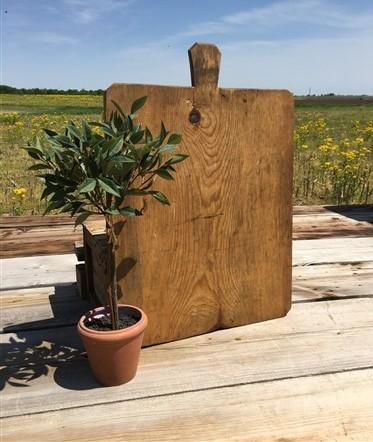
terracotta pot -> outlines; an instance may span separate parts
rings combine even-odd
[[[106,386],[111,386],[123,384],[133,379],[136,374],[143,337],[144,331],[147,325],[148,321],[146,314],[138,308],[133,306],[121,304],[118,309],[127,309],[135,318],[139,318],[137,323],[129,327],[119,330],[99,331],[88,328],[84,324],[87,318],[103,313],[108,310],[104,307],[99,307],[89,312],[81,318],[78,324],[78,331],[82,339],[92,371],[97,381]]]

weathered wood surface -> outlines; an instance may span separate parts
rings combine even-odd
[[[322,264],[314,266],[305,266],[293,267],[293,273],[292,296],[293,302],[298,302],[311,301],[323,299],[333,299],[353,297],[364,297],[373,295],[373,260],[366,262],[341,263],[333,264]]]
[[[0,332],[16,332],[19,330],[48,329],[54,327],[76,324],[82,314],[89,310],[89,304],[80,298],[75,284],[70,284],[53,287],[45,287],[26,290],[12,290],[0,292],[1,315],[0,316]]]
[[[0,217],[0,237],[1,241],[0,256],[5,258],[66,253],[72,253],[74,248],[74,242],[83,240],[81,226],[74,230],[74,219],[67,215],[51,215],[43,217],[39,216]],[[373,211],[373,204],[363,206],[347,206],[339,208],[337,213],[327,206],[293,206],[293,239],[314,239],[336,237],[336,236],[353,237],[372,235]],[[103,234],[105,225],[100,216],[89,218],[89,226],[91,234]]]
[[[341,236],[346,237],[360,237],[369,235],[373,236],[373,205],[368,205],[359,207],[349,206],[340,209],[326,206],[316,208],[310,207],[304,208],[295,206],[293,209],[293,239],[315,239]]]
[[[367,442],[373,440],[373,370],[361,370],[277,381],[232,386],[222,389],[209,389],[162,397],[146,397],[134,401],[106,404],[47,413],[5,419],[3,423],[3,434],[6,442],[20,442],[27,433],[27,442],[86,441],[121,441],[125,440],[157,442],[174,441],[263,441],[299,441],[308,442],[331,441],[356,441]]]
[[[65,344],[61,345],[60,329],[51,330],[48,334],[37,331],[9,335],[3,345],[8,344],[12,361],[6,365],[16,368],[23,365],[21,360],[13,360],[14,348],[18,347],[30,358],[37,373],[39,366],[48,367],[47,373],[28,382],[28,395],[24,397],[24,388],[6,384],[2,394],[4,416],[29,414],[29,409],[38,412],[113,402],[123,394],[123,401],[188,391],[230,386],[239,383],[252,383],[355,369],[373,366],[372,356],[373,344],[373,299],[348,300],[297,304],[286,319],[220,331],[180,341],[147,348],[142,351],[140,370],[136,381],[123,386],[108,389],[99,387],[92,377],[86,359],[81,357],[81,346],[76,343],[76,328],[65,328],[66,336]],[[32,352],[26,352],[38,342],[43,343]],[[70,379],[73,372],[78,374],[77,379]],[[47,348],[52,348],[55,352],[48,352]],[[167,379],[167,383],[156,380]],[[17,342],[9,345],[12,339]],[[5,358],[9,352],[4,352]]]
[[[2,317],[12,326],[0,335],[1,362],[0,372],[2,429],[2,441],[43,441],[140,440],[162,441],[289,440],[317,441],[322,440],[373,441],[373,257],[372,236],[311,240],[298,240],[293,243],[293,297],[295,304],[287,317],[257,324],[218,331],[196,337],[143,349],[138,376],[124,387],[100,388],[92,377],[75,326],[75,317],[84,306],[78,298],[73,280],[76,260],[73,255],[65,255],[70,283],[61,285],[60,269],[61,257],[37,257],[35,269],[28,260],[15,258],[3,261],[12,272],[3,272],[3,285],[16,287],[13,281],[23,280],[32,285],[39,284],[46,277],[60,282],[56,285],[0,291]],[[316,208],[315,213],[328,217]],[[38,320],[45,323],[35,327]]]
[[[44,440],[66,440],[77,436],[79,421],[74,419],[80,415],[80,427],[84,421],[83,441],[93,437],[90,428],[95,428],[97,440],[105,440],[106,424],[95,425],[98,417],[108,413],[118,424],[107,434],[107,440],[114,436],[119,438],[124,427],[133,430],[131,439],[143,436],[142,427],[154,432],[163,426],[165,420],[177,421],[180,412],[184,425],[163,427],[163,440],[184,440],[184,426],[190,427],[190,440],[204,440],[232,425],[234,404],[240,407],[241,418],[252,423],[251,434],[255,437],[264,437],[264,423],[270,423],[273,406],[295,424],[289,428],[283,427],[290,435],[308,437],[309,431],[307,406],[312,403],[316,407],[312,415],[321,427],[318,431],[334,431],[329,421],[340,424],[338,411],[344,415],[348,431],[373,431],[372,410],[366,406],[373,403],[372,353],[373,349],[373,299],[350,300],[297,304],[286,318],[217,332],[177,342],[165,344],[143,350],[139,374],[135,381],[125,386],[100,389],[89,373],[86,360],[81,356],[81,347],[75,344],[74,329],[70,328],[64,345],[61,335],[34,335],[8,336],[8,340],[21,341],[21,348],[30,341],[30,347],[43,340],[43,346],[39,346],[39,359],[33,359],[33,369],[38,373],[44,373],[36,367],[47,367],[46,373],[29,382],[27,389],[6,384],[2,393],[3,413],[3,434],[7,440],[20,440],[20,419],[27,424],[27,440]],[[161,407],[163,413],[147,413],[143,408],[147,402]],[[258,430],[254,424],[260,415],[251,415],[256,407],[266,418]],[[215,425],[214,434],[205,416],[206,406]],[[364,422],[354,427],[350,419],[358,415]],[[194,422],[201,414],[205,417],[200,421],[202,428],[194,427]],[[7,373],[18,373],[16,360]],[[55,358],[48,358],[46,347],[54,350]],[[270,434],[279,436],[277,427],[270,426]],[[234,440],[240,436],[241,428],[231,434]],[[136,420],[136,426],[130,427],[124,424]],[[56,343],[65,350],[57,352]],[[323,420],[327,409],[327,426]],[[223,414],[225,418],[219,422],[219,417]],[[352,396],[347,400],[346,391]],[[338,382],[339,376],[344,382]],[[180,409],[175,410],[176,403]]]
[[[52,255],[29,257],[25,257],[9,259],[2,259],[0,262],[2,272],[1,289],[4,290],[42,286],[49,286],[55,284],[61,284],[75,282],[75,266],[77,262],[76,258],[74,254],[63,254],[61,255]]]
[[[2,315],[0,319],[0,328],[14,331],[25,329],[45,328],[71,324],[75,323],[80,314],[87,308],[87,304],[79,299],[75,282],[55,287],[41,287],[30,289],[7,290],[0,292],[0,300],[2,308]],[[373,296],[373,258],[372,261],[352,263],[323,264],[311,266],[298,266],[293,269],[293,283],[292,294],[293,302],[308,302],[317,300]]]
[[[67,253],[72,253],[74,250],[74,242],[82,239],[82,226],[74,227],[75,219],[67,215],[50,215],[45,217],[39,216],[3,216],[0,220],[0,256],[4,258]],[[102,218],[99,216],[93,216],[92,221]]]
[[[301,240],[293,242],[293,266],[304,266],[337,263],[362,262],[372,261],[373,247],[373,236],[368,237],[350,238],[316,239],[314,240]]]
[[[293,241],[293,254],[292,258],[293,270],[293,287],[292,292],[295,300],[312,299],[331,296],[344,296],[344,284],[347,284],[348,293],[352,292],[348,289],[353,286],[358,294],[365,290],[369,295],[369,284],[373,285],[371,267],[373,260],[373,236],[356,238],[344,237],[310,240],[301,240]],[[94,280],[93,285],[96,296],[104,303],[106,290],[103,284],[105,264],[105,254],[98,242],[88,235],[88,243],[96,249],[92,263],[92,270],[87,272],[94,274]],[[319,270],[321,275],[327,268],[329,272],[335,271],[334,278],[325,281],[324,284],[316,275],[316,281],[312,284],[312,268],[322,266],[314,271],[317,276]],[[302,277],[307,274],[306,282],[302,284]],[[360,279],[354,277],[361,273]],[[307,280],[310,280],[308,285]]]
[[[75,265],[78,263],[74,254],[64,254],[62,255],[55,255],[4,259],[0,261],[1,262],[3,277],[1,283],[1,290],[8,290],[14,288],[26,288],[36,286],[47,286],[53,284],[57,284],[70,283],[76,281],[76,274]],[[297,267],[336,263],[337,264],[354,262],[356,265],[373,261],[373,236],[368,237],[356,238],[345,237],[328,239],[310,240],[299,240],[293,242],[293,266]],[[103,262],[99,261],[99,265],[103,266]],[[100,244],[95,244],[98,248]],[[22,271],[22,277],[19,276]]]

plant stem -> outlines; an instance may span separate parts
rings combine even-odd
[[[113,278],[111,294],[112,302],[111,301],[112,307],[112,329],[115,330],[119,329],[119,321],[118,298],[118,287],[117,280],[116,261],[115,259],[117,247],[117,238],[114,231],[114,225],[111,232],[114,232],[113,237],[112,260],[113,267],[112,270],[113,274]]]
[[[111,317],[112,329],[116,331],[119,327],[118,295],[117,280],[116,262],[115,258],[117,247],[117,235],[116,237],[112,216],[107,216],[106,219],[109,250],[109,272],[111,280],[111,286],[109,291],[110,293],[108,297],[110,309]]]

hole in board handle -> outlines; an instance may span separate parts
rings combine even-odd
[[[192,110],[189,115],[189,120],[191,124],[197,124],[199,123],[201,119],[201,115],[198,109],[192,109]]]

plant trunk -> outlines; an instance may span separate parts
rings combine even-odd
[[[119,321],[118,298],[117,276],[116,263],[115,256],[117,248],[117,238],[115,232],[113,220],[110,215],[106,220],[106,226],[108,238],[109,252],[109,269],[111,285],[108,298],[110,307],[111,321],[112,329],[115,330],[119,329]]]

